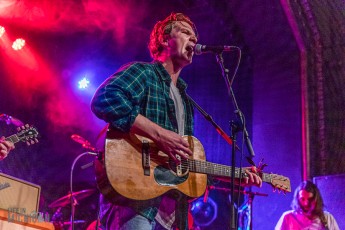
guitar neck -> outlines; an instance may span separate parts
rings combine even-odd
[[[232,171],[232,167],[230,166],[204,161],[194,160],[189,160],[188,162],[189,170],[192,172],[201,173],[209,175],[217,176],[222,177],[231,177]],[[238,168],[236,166],[235,171],[235,178],[240,178],[241,175],[243,177],[245,172],[244,169]],[[263,182],[270,182],[271,180],[271,175],[269,174],[264,173],[260,173],[260,176]]]
[[[16,143],[20,141],[20,140],[16,134],[14,134],[5,138],[6,141],[9,141],[15,144]]]

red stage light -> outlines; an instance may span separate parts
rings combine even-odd
[[[18,50],[22,49],[25,45],[25,40],[21,38],[16,39],[13,43],[12,46],[12,47],[14,50]]]

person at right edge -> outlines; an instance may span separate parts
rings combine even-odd
[[[186,159],[193,154],[187,141],[181,135],[193,135],[193,109],[191,103],[186,94],[186,83],[179,77],[182,69],[187,65],[191,64],[195,46],[198,38],[196,27],[189,17],[181,13],[173,13],[162,21],[157,22],[151,33],[148,47],[153,58],[153,62],[135,62],[125,65],[103,83],[97,90],[92,100],[91,107],[97,117],[109,123],[110,128],[120,132],[137,134],[153,140],[157,147],[174,161],[179,162],[177,158]],[[165,194],[156,198],[145,201],[138,201],[130,200],[124,204],[112,203],[101,195],[101,206],[100,219],[104,227],[109,230],[146,230],[177,229],[184,230],[188,228],[188,200],[182,196],[178,197]],[[245,186],[255,185],[260,187],[262,183],[261,177],[245,168],[248,177],[244,178]]]
[[[294,193],[294,197],[291,205],[292,209],[283,213],[276,225],[275,230],[339,230],[338,224],[332,214],[324,210],[324,205],[322,197],[320,192],[316,185],[310,181],[303,181],[296,189]]]

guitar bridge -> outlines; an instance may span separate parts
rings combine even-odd
[[[143,140],[142,143],[142,164],[144,171],[144,175],[146,176],[150,176],[150,159],[149,146],[149,142],[147,140]]]
[[[181,160],[181,156],[179,155],[174,156],[180,161],[180,164],[176,165],[176,173],[178,177],[179,177],[183,176],[182,165]]]

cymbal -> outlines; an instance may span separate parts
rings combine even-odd
[[[71,200],[71,194],[66,195],[58,199],[51,203],[48,207],[51,208],[64,207],[70,204],[71,203],[70,198]],[[97,190],[93,189],[85,189],[87,190],[83,190],[76,192],[74,192],[73,195],[74,197],[77,201],[85,198],[89,196],[95,192]]]

